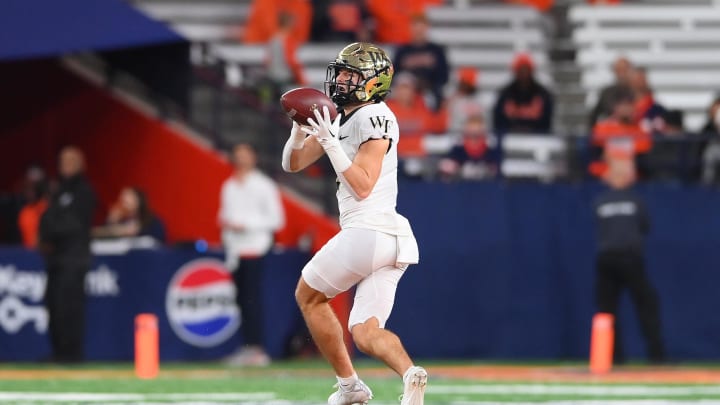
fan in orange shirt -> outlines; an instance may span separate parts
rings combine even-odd
[[[427,155],[423,145],[423,139],[427,134],[444,132],[444,120],[440,118],[428,108],[417,88],[416,78],[410,72],[403,72],[396,75],[393,80],[393,91],[390,98],[386,102],[397,118],[400,131],[400,139],[398,143],[398,155],[400,159],[411,157],[421,157]]]
[[[646,153],[652,148],[652,139],[650,134],[643,129],[635,119],[635,97],[630,89],[621,89],[615,94],[612,113],[608,118],[599,122],[593,127],[591,140],[594,147],[601,149],[604,161],[597,161],[590,164],[590,172],[597,176],[602,177],[606,171],[608,158],[634,159],[635,155],[641,153]]]
[[[48,205],[48,188],[44,173],[39,167],[31,167],[27,173],[24,188],[24,197],[26,201],[19,213],[17,223],[21,234],[23,246],[27,248],[33,248],[37,247],[39,227],[40,220]]]
[[[282,13],[293,16],[295,23],[290,36],[296,42],[300,44],[307,42],[310,36],[311,24],[313,12],[312,4],[310,0],[255,0],[252,4],[245,28],[242,37],[243,42],[248,43],[257,43],[262,44],[268,42],[279,30],[279,18]]]
[[[506,2],[534,7],[541,11],[546,11],[550,9],[554,4],[554,0],[506,0]]]
[[[627,138],[633,141],[634,149],[635,153],[643,153],[649,151],[652,145],[651,135],[638,124],[635,118],[635,98],[631,91],[619,91],[613,104],[613,111],[611,116],[606,119],[599,122],[593,127],[592,136],[592,143],[596,146],[603,147],[611,138]]]
[[[297,51],[302,44],[293,34],[294,30],[297,25],[297,21],[292,15],[282,12],[278,18],[279,25],[278,30],[270,39],[267,45],[265,63],[266,71],[266,75],[281,88],[281,92],[286,91],[282,86],[298,85],[302,85],[306,84],[304,73],[304,67],[299,60],[297,56]]]
[[[409,43],[411,39],[411,23],[413,16],[424,14],[427,7],[433,5],[440,5],[444,3],[443,0],[367,0],[367,8],[374,20],[375,31],[374,36],[376,42],[396,45]]]

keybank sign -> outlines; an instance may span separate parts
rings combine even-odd
[[[13,264],[0,264],[0,329],[9,334],[14,334],[21,330],[26,324],[30,324],[36,332],[42,334],[46,333],[48,325],[48,317],[47,312],[42,303],[47,280],[46,274],[43,269],[19,269]],[[118,284],[118,273],[106,265],[102,264],[85,275],[85,290],[88,295],[97,297],[110,296],[117,296],[120,292]]]

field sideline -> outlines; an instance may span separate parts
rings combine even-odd
[[[26,363],[0,365],[0,403],[6,404],[213,404],[269,405],[324,404],[334,382],[332,372],[324,363],[314,360],[277,362],[268,368],[232,368],[213,363],[183,363],[163,364],[159,378],[152,380],[140,380],[134,377],[132,365],[125,363],[103,363],[64,367]],[[584,364],[499,364],[460,362],[425,362],[431,378],[426,395],[426,405],[519,404],[541,403],[548,404],[636,404],[649,405],[720,404],[720,368],[715,365],[695,365],[655,367],[625,366],[603,376],[589,375]],[[382,405],[397,404],[402,387],[399,378],[375,362],[365,361],[358,366],[359,375],[374,389],[375,397],[371,404]]]

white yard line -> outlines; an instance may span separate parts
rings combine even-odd
[[[579,400],[568,400],[566,401],[553,401],[531,402],[505,402],[461,401],[453,401],[448,405],[624,405],[628,404],[637,405],[720,405],[720,401],[714,400],[699,400],[695,401],[679,400],[593,400],[589,401]],[[432,403],[426,399],[426,404],[431,405]]]
[[[24,401],[63,402],[98,402],[107,401],[118,402],[165,401],[213,401],[217,402],[230,401],[262,401],[264,403],[275,398],[275,394],[268,392],[240,393],[197,393],[177,394],[149,393],[145,394],[139,393],[91,393],[69,392],[56,393],[46,392],[0,392],[0,403],[7,401]]]
[[[620,386],[580,385],[502,384],[504,385],[429,385],[425,403],[429,405],[440,403],[448,405],[622,405],[630,403],[634,405],[720,405],[720,400],[649,400],[617,399],[542,401],[535,402],[521,401],[506,401],[502,402],[455,400],[451,396],[487,394],[536,395],[578,395],[594,397],[638,397],[657,396],[668,397],[685,396],[720,395],[720,386],[683,386],[679,387],[631,385]],[[0,392],[0,403],[14,403],[26,405],[43,404],[83,404],[90,405],[111,403],[115,405],[155,405],[171,403],[175,405],[215,405],[231,402],[238,405],[313,405],[313,403],[277,399],[274,393],[268,392],[238,393],[95,393],[70,392]],[[373,402],[372,405],[397,405],[396,402]]]
[[[475,401],[460,401],[442,402],[443,405],[629,405],[720,405],[720,401],[705,401],[707,400],[693,401],[659,400],[599,400],[597,401],[554,401],[532,402],[497,402]],[[235,403],[235,405],[317,405],[319,402],[304,402],[280,400],[269,400],[271,401],[251,402],[245,402]],[[173,402],[172,405],[217,405],[220,403],[214,402]],[[161,402],[133,402],[127,404],[115,403],[112,405],[168,405],[167,403]],[[398,402],[379,402],[371,401],[370,405],[398,405]],[[426,398],[425,405],[436,405],[437,403]],[[23,405],[28,405],[28,403],[23,403]]]
[[[678,387],[660,386],[656,387],[644,385],[555,385],[533,384],[490,384],[486,385],[428,385],[427,394],[454,394],[459,395],[466,394],[503,394],[526,395],[572,395],[612,397],[646,397],[650,396],[667,397],[672,397],[694,395],[720,395],[720,386],[682,386]]]

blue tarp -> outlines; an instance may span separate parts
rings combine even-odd
[[[79,51],[106,50],[183,41],[183,38],[163,24],[149,18],[123,0],[3,0],[0,4],[0,60],[9,60],[56,56]]]

